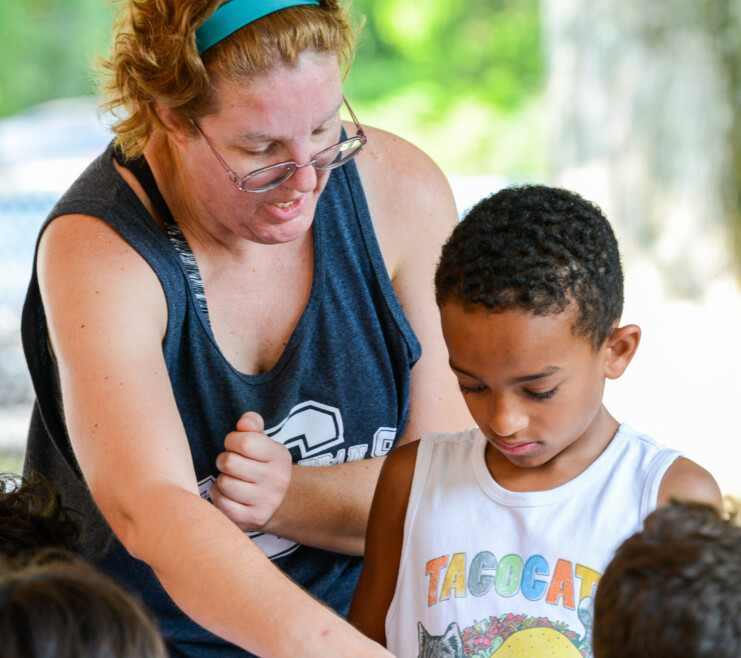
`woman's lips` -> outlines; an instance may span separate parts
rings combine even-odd
[[[266,211],[274,220],[282,222],[292,220],[301,214],[305,206],[307,197],[303,196],[295,199],[284,201],[276,201],[266,204],[264,207]]]

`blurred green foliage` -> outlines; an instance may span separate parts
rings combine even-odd
[[[545,167],[544,135],[540,118],[545,74],[541,44],[542,35],[538,0],[377,0],[353,0],[354,12],[366,21],[360,37],[355,61],[346,85],[354,106],[363,114],[361,119],[400,134],[426,149],[447,172],[466,174],[501,173],[520,178],[539,175]]]
[[[10,453],[0,452],[0,473],[22,473],[24,456],[23,454]]]
[[[96,56],[104,55],[108,50],[113,12],[113,5],[107,0],[4,0],[0,2],[0,116],[9,115],[31,105],[51,99],[95,93],[95,86],[92,74],[92,63]]]
[[[357,14],[366,19],[351,77],[354,82],[354,97],[364,100],[378,100],[396,96],[411,88],[416,88],[429,98],[429,104],[419,109],[420,115],[436,119],[464,98],[480,102],[504,110],[515,110],[540,89],[543,77],[538,0],[426,0],[355,0],[353,6]]]
[[[353,0],[353,12],[364,21],[355,62],[346,85],[348,96],[364,121],[398,133],[427,150],[448,171],[471,173],[533,172],[540,167],[543,148],[538,114],[544,75],[540,44],[541,33],[537,0]],[[92,61],[107,52],[114,6],[109,0],[15,0],[0,2],[0,116],[6,116],[34,104],[51,99],[95,93]]]

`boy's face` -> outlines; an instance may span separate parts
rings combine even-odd
[[[515,310],[493,313],[482,306],[468,312],[458,305],[449,303],[441,307],[442,329],[449,353],[451,365],[472,416],[489,441],[487,461],[494,476],[498,471],[517,476],[518,469],[541,469],[553,473],[554,469],[568,478],[573,477],[597,457],[611,438],[617,426],[602,405],[606,363],[610,350],[605,346],[595,353],[588,339],[571,333],[575,313],[570,306],[564,312],[546,316],[538,316],[525,311]]]

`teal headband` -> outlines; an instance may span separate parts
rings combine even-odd
[[[319,5],[318,0],[233,0],[219,7],[195,32],[198,52],[202,53],[242,27],[266,15],[288,7],[302,5]]]

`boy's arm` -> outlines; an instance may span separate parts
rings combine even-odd
[[[363,567],[350,609],[348,620],[367,636],[385,646],[386,642],[385,625],[386,616],[395,591],[402,548],[404,527],[419,442],[419,440],[393,449],[384,462],[372,503],[366,537],[366,544]]]
[[[719,487],[712,475],[698,464],[686,458],[678,458],[669,468],[663,478],[660,487],[657,501],[659,506],[669,504],[674,498],[684,500],[708,503],[722,510],[722,495]]]

